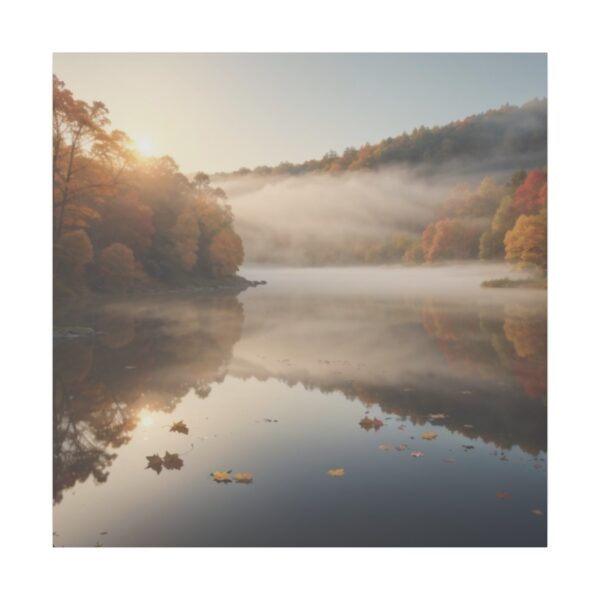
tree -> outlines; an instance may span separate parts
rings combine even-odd
[[[86,280],[99,291],[124,291],[136,285],[184,284],[196,274],[217,275],[234,273],[244,257],[241,241],[233,229],[233,218],[224,190],[210,186],[209,176],[199,171],[191,181],[181,172],[173,159],[167,156],[140,160],[130,148],[130,141],[122,131],[109,131],[108,109],[100,102],[87,103],[76,99],[61,80],[53,78],[53,194],[55,250],[55,289],[60,295],[84,292]]]
[[[516,219],[516,215],[512,207],[513,199],[511,195],[507,195],[501,201],[491,222],[490,229],[482,234],[479,245],[479,257],[482,259],[491,259],[504,257],[504,239],[507,231],[513,227]]]
[[[136,270],[136,265],[133,253],[129,247],[121,243],[113,243],[101,251],[99,258],[98,264],[100,272],[105,288],[109,290],[124,290],[131,286],[135,278]]]
[[[180,264],[185,270],[189,271],[196,265],[200,232],[196,215],[194,213],[186,211],[178,216],[175,226],[171,230],[176,256]]]
[[[53,180],[54,232],[56,240],[61,237],[66,223],[72,228],[88,227],[89,222],[98,218],[97,207],[110,192],[132,156],[125,146],[127,138],[122,131],[107,132],[106,128],[110,123],[106,106],[101,102],[96,101],[91,104],[74,99],[71,91],[65,88],[65,84],[54,75],[53,80]]]
[[[195,174],[192,183],[193,187],[198,190],[202,190],[206,188],[210,183],[210,179],[208,175],[200,171]]]
[[[93,259],[94,253],[92,244],[87,234],[81,230],[77,230],[63,235],[55,245],[54,250],[55,278],[61,283],[62,290],[68,293],[79,292],[85,290],[85,270],[87,266]]]
[[[151,245],[155,231],[153,223],[153,213],[150,207],[143,203],[140,198],[139,193],[133,190],[127,190],[107,203],[102,213],[102,219],[98,226],[99,230],[99,241],[101,245],[106,246],[116,242],[123,243],[133,250],[137,257],[141,257]]]
[[[517,264],[520,269],[529,266],[535,266],[543,271],[547,270],[547,215],[545,210],[536,215],[521,215],[517,220],[514,228],[507,232],[505,239],[506,260]]]
[[[472,258],[477,255],[480,233],[475,228],[457,219],[446,218],[428,225],[422,236],[422,243],[424,258],[428,263],[441,259],[461,259]]]
[[[546,207],[547,203],[547,178],[545,173],[540,170],[533,170],[527,176],[523,182],[516,190],[513,205],[513,209],[519,214],[532,214]]]
[[[235,274],[243,261],[244,257],[243,247],[240,237],[232,230],[228,228],[222,230],[213,237],[209,247],[209,251],[212,273],[217,276],[226,276]]]

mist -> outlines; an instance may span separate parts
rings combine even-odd
[[[404,234],[418,238],[424,226],[434,218],[437,210],[450,193],[456,182],[446,176],[424,179],[405,169],[390,168],[377,171],[348,172],[340,175],[314,174],[288,177],[258,176],[254,175],[231,178],[219,183],[227,195],[235,216],[236,229],[243,239],[247,263],[268,262],[290,264],[307,264],[307,250],[316,246],[339,246],[368,241],[377,242],[390,236]]]

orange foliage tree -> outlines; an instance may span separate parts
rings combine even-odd
[[[209,247],[209,250],[213,274],[219,276],[226,276],[235,274],[237,270],[237,266],[243,262],[244,254],[242,243],[240,238],[235,232],[230,229],[223,229],[213,237]]]
[[[527,176],[521,185],[516,189],[514,198],[513,207],[518,214],[532,214],[546,207],[547,201],[547,177],[545,173],[540,170],[533,170]]]
[[[424,258],[428,263],[441,259],[466,259],[477,255],[479,240],[479,231],[463,223],[457,219],[446,218],[431,224],[427,226],[422,235],[422,245]]]
[[[73,292],[80,292],[85,290],[85,280],[84,278],[86,266],[92,261],[94,254],[92,243],[86,233],[81,230],[76,230],[65,234],[59,239],[55,246],[54,253],[55,276],[61,283],[64,288]]]
[[[134,279],[136,268],[135,259],[133,253],[129,247],[120,243],[114,243],[103,249],[100,253],[98,264],[100,272],[105,288],[109,290],[123,290],[130,286]]]
[[[209,176],[200,172],[191,180],[180,172],[174,160],[168,156],[143,160],[131,150],[129,140],[123,132],[109,130],[108,109],[100,102],[87,103],[76,99],[61,80],[53,78],[53,178],[55,289],[59,297],[79,293],[86,289],[86,284],[100,291],[125,290],[143,284],[187,285],[197,277],[229,275],[236,272],[243,259],[242,243],[234,230],[233,217],[222,189],[211,186]]]

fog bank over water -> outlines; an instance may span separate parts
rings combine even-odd
[[[491,176],[499,185],[508,180],[514,169],[500,163],[486,163],[488,169],[482,169],[479,163],[470,169],[453,163],[426,173],[421,167],[411,168],[389,167],[376,170],[352,171],[336,174],[274,175],[260,176],[255,174],[214,179],[213,183],[223,188],[234,213],[236,230],[243,239],[247,262],[275,262],[279,264],[327,264],[326,258],[333,247],[338,254],[351,256],[354,249],[365,244],[379,244],[402,234],[418,240],[427,225],[438,218],[441,207],[453,195],[468,188],[475,190],[484,177]],[[315,263],[309,258],[316,255],[322,259]]]
[[[234,213],[236,229],[243,239],[247,260],[261,262],[272,261],[288,264],[303,264],[307,250],[320,246],[338,245],[348,247],[360,240],[380,240],[391,235],[404,233],[418,236],[426,223],[433,219],[436,209],[447,196],[452,185],[446,180],[426,181],[415,177],[405,170],[389,169],[384,171],[351,173],[336,176],[322,175],[306,175],[295,177],[243,177],[219,183],[226,192]]]
[[[528,277],[526,273],[517,271],[505,263],[464,262],[464,263],[411,266],[396,265],[392,266],[312,267],[290,267],[248,264],[241,269],[240,274],[252,280],[267,280],[267,286],[259,291],[255,289],[241,297],[244,302],[252,302],[255,294],[266,295],[283,295],[370,296],[406,296],[463,299],[486,302],[495,300],[526,299],[545,301],[545,290],[480,288],[484,280],[508,277],[515,279]]]

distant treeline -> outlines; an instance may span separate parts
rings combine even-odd
[[[249,239],[260,239],[264,244],[264,250],[254,251],[252,259],[258,262],[273,262],[314,266],[367,264],[415,264],[465,260],[505,260],[519,267],[532,267],[543,276],[547,268],[547,172],[544,168],[515,172],[504,184],[499,184],[491,177],[484,177],[475,189],[465,185],[457,186],[438,210],[434,218],[419,229],[408,232],[400,221],[397,225],[400,233],[383,233],[367,235],[348,234],[344,236],[328,236],[319,231],[305,231],[294,237],[267,227],[244,225]]]
[[[392,263],[403,262],[409,264],[429,263],[442,261],[475,259],[492,260],[504,259],[520,268],[534,267],[543,275],[547,268],[547,169],[536,169],[528,172],[522,171],[515,172],[509,182],[499,186],[491,177],[484,178],[476,190],[457,189],[441,208],[437,219],[426,226],[420,237],[413,237],[403,234],[363,246],[362,261],[357,253],[350,254],[361,263]],[[328,249],[323,254],[327,257]]]
[[[547,174],[545,170],[517,171],[506,185],[499,186],[490,178],[484,178],[477,191],[450,199],[441,211],[440,219],[425,228],[420,241],[420,246],[415,253],[425,262],[433,262],[438,260],[479,258],[484,259],[496,259],[503,258],[519,267],[534,267],[544,274],[547,268]]]
[[[227,276],[236,272],[244,257],[241,240],[234,230],[232,214],[222,189],[211,187],[208,175],[199,172],[190,182],[170,157],[143,159],[134,152],[125,133],[109,129],[108,109],[100,102],[87,103],[76,98],[55,75],[53,81],[53,188],[54,288],[57,299],[81,294],[89,290],[111,292],[192,283],[200,278]]]
[[[547,99],[535,99],[519,107],[507,104],[498,109],[492,110],[441,126],[429,128],[422,126],[402,135],[387,138],[376,144],[366,144],[358,149],[349,147],[340,155],[333,151],[328,152],[320,159],[309,160],[299,164],[284,162],[275,167],[261,166],[252,169],[242,168],[232,173],[217,173],[219,178],[252,174],[260,176],[271,175],[302,175],[310,173],[337,173],[367,169],[375,169],[391,165],[434,167],[453,161],[464,163],[476,161],[511,159],[520,156],[545,156],[547,145]]]

